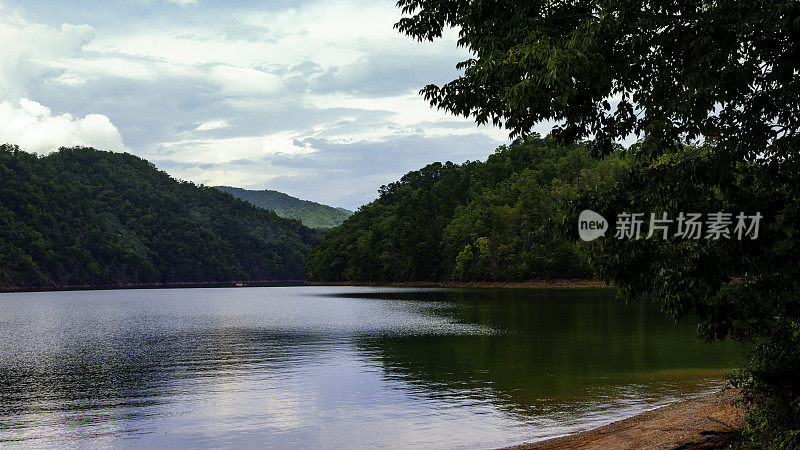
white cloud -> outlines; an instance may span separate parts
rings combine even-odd
[[[84,86],[88,81],[87,70],[81,70],[79,63],[74,71],[65,61],[78,60],[84,46],[94,38],[95,32],[91,26],[64,24],[57,28],[31,23],[14,14],[0,16],[0,40],[3,44],[0,49],[0,142],[16,144],[25,150],[46,153],[63,146],[91,146],[108,150],[126,150],[120,133],[107,116],[99,114],[87,114],[83,117],[75,117],[70,114],[53,114],[49,108],[26,97],[49,80],[62,86],[73,87]]]
[[[53,80],[56,82],[67,86],[79,86],[87,84],[87,78],[80,76],[73,72],[69,71],[66,71]]]
[[[143,0],[125,3],[123,16],[114,2],[99,3],[89,11],[75,7],[79,0],[61,0],[48,5],[22,0],[0,0],[8,6],[0,11],[0,142],[16,143],[32,151],[44,152],[68,145],[91,145],[106,149],[124,149],[122,134],[132,151],[182,179],[217,184],[286,188],[291,193],[321,200],[338,199],[350,208],[371,198],[378,186],[420,165],[439,159],[463,160],[490,153],[495,143],[505,141],[508,133],[434,110],[416,93],[424,84],[448,81],[455,76],[454,64],[468,55],[456,46],[453,32],[435,43],[419,43],[398,33],[392,26],[401,15],[393,0],[315,0],[265,5],[257,2],[203,2],[191,0]],[[22,16],[51,24],[33,24]],[[91,25],[53,25],[67,22]],[[25,99],[35,99],[51,109]]]
[[[186,139],[162,144],[157,154],[148,155],[154,159],[166,157],[173,160],[197,164],[210,163],[225,163],[241,159],[257,160],[269,155],[281,154],[286,155],[294,155],[314,152],[312,147],[304,145],[297,145],[296,141],[298,136],[292,133],[283,132],[262,136],[246,136],[227,138]],[[262,173],[262,177],[268,174]]]
[[[220,90],[224,95],[234,97],[271,97],[279,94],[284,91],[284,87],[280,77],[276,75],[253,69],[244,67],[237,67],[226,65],[217,65],[210,68],[208,72],[208,78],[217,84]]]
[[[232,6],[230,15],[218,18],[216,26],[203,21],[202,27],[177,23],[170,27],[142,25],[92,42],[86,49],[102,53],[116,52],[186,65],[217,64],[255,68],[276,65],[293,65],[312,60],[325,68],[351,64],[379,49],[401,55],[441,55],[445,65],[467,56],[467,51],[456,47],[457,34],[449,29],[443,39],[435,42],[422,44],[397,32],[392,25],[402,16],[392,1],[354,0],[327,1],[305,2],[295,7],[262,8],[258,10],[240,10]]]
[[[203,131],[221,129],[229,127],[229,123],[225,120],[215,120],[204,122],[198,125],[195,129],[197,131]]]
[[[158,66],[155,64],[147,64],[124,58],[114,57],[96,57],[94,58],[61,58],[46,60],[36,60],[41,66],[64,70],[65,73],[82,74],[87,77],[96,78],[105,75],[135,80],[147,81],[151,81],[155,79],[159,76]]]
[[[30,90],[47,78],[60,76],[63,70],[43,62],[77,56],[85,45],[94,38],[94,29],[87,25],[77,25],[64,24],[57,30],[41,24],[32,24],[16,16],[0,16],[0,43],[3,43],[0,52],[0,99],[16,99],[28,95]]]
[[[89,146],[105,150],[122,151],[126,150],[119,132],[106,115],[90,114],[82,118],[76,118],[69,114],[53,115],[50,109],[37,102],[23,98],[19,100],[18,107],[7,101],[0,102],[0,142],[19,145],[23,150],[41,153],[46,153],[56,150],[60,147],[81,146]]]
[[[507,140],[508,132],[495,127],[483,126],[479,127],[472,123],[435,109],[431,108],[429,104],[415,92],[392,97],[362,97],[340,94],[318,95],[308,100],[308,105],[317,108],[346,108],[378,111],[384,108],[388,109],[390,121],[377,121],[370,127],[355,131],[347,124],[326,124],[318,129],[314,136],[338,142],[354,142],[366,140],[380,140],[387,137],[395,137],[411,135],[422,135],[429,137],[448,135],[466,135],[478,132],[498,141]],[[454,121],[463,122],[463,127],[451,127]],[[424,122],[424,128],[420,127]]]

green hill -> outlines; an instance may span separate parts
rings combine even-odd
[[[339,225],[353,213],[343,208],[337,208],[293,197],[283,193],[271,190],[250,190],[226,186],[218,186],[217,189],[227,192],[256,206],[274,211],[278,216],[300,220],[305,225],[312,228],[331,228]]]
[[[625,162],[614,156],[599,162],[591,158],[587,150],[580,146],[565,147],[556,145],[550,138],[531,137],[500,148],[484,162],[450,163],[435,163],[403,176],[400,181],[381,187],[379,199],[363,207],[339,227],[332,229],[312,251],[306,265],[306,277],[311,280],[335,281],[514,281],[546,278],[583,278],[593,275],[574,237],[562,235],[559,221],[565,215],[562,205],[574,198],[584,189],[614,180],[615,175],[626,168]]]
[[[319,233],[304,226],[298,221],[278,217],[275,213],[255,207],[216,189],[175,180],[146,161],[130,154],[106,152],[88,148],[69,148],[41,157],[21,151],[16,146],[2,145],[0,149],[0,287],[36,287],[104,284],[302,279],[302,264]]]

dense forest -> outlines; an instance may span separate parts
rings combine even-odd
[[[217,189],[227,192],[256,206],[274,211],[278,216],[300,220],[305,225],[312,228],[331,228],[339,225],[353,213],[343,208],[337,208],[306,200],[302,200],[277,191],[269,190],[250,190],[226,186],[217,186]]]
[[[146,161],[130,154],[111,153],[88,148],[65,148],[43,157],[21,151],[16,146],[2,145],[0,149],[0,288],[171,282],[301,279],[303,262],[319,233],[304,226],[298,221],[279,217],[273,212],[258,208],[216,189],[175,180]]]
[[[532,136],[501,147],[484,162],[450,163],[435,163],[405,175],[400,181],[381,187],[379,199],[363,207],[339,227],[332,230],[312,252],[306,265],[306,277],[311,280],[340,281],[506,281],[545,278],[579,278],[593,276],[575,238],[563,233],[564,206],[584,191],[602,183],[611,181],[627,168],[626,162],[617,156],[598,161],[581,145],[559,146],[550,138]]]

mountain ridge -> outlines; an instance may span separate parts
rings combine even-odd
[[[131,154],[107,152],[85,147],[63,148],[44,156],[27,153],[12,145],[0,145],[0,288],[40,288],[92,285],[113,285],[266,280],[301,280],[303,261],[320,234],[297,221],[283,218],[271,211],[263,210],[216,189],[176,180],[147,161]]]
[[[547,279],[585,279],[594,277],[587,255],[575,238],[562,233],[562,224],[570,213],[567,205],[574,204],[582,193],[611,183],[626,170],[627,162],[619,157],[610,157],[600,161],[593,159],[583,142],[567,146],[559,144],[550,136],[531,135],[500,147],[484,161],[468,161],[462,164],[436,162],[406,174],[397,181],[381,187],[377,199],[361,208],[342,225],[329,231],[311,251],[305,266],[306,279],[312,282],[516,282]]]
[[[229,186],[214,186],[214,188],[221,190],[261,208],[271,210],[281,217],[299,220],[307,227],[321,229],[332,228],[342,224],[353,212],[346,209],[322,204],[308,200],[304,200],[278,191],[268,189],[258,190],[253,190]]]

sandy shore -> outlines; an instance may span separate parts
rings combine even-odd
[[[558,438],[511,447],[513,449],[535,450],[570,449],[696,449],[725,448],[733,442],[736,430],[740,430],[744,426],[742,409],[731,404],[732,400],[740,399],[738,391],[729,389],[721,392],[675,403],[594,429]]]
[[[432,287],[455,288],[608,288],[609,286],[605,283],[597,280],[575,279],[554,279],[550,280],[533,280],[517,282],[353,282],[349,281],[337,282],[305,282],[309,285],[322,286],[366,286],[389,287]]]

